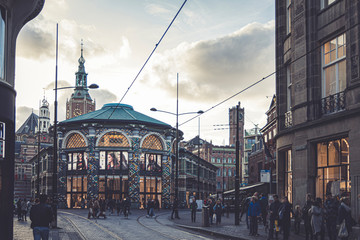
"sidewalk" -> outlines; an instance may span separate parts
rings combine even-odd
[[[79,239],[79,240],[83,239],[79,234],[74,225],[67,219],[58,215],[58,225],[59,229],[50,229],[49,238],[51,240],[75,240]],[[33,240],[33,233],[31,228],[30,227],[31,222],[29,218],[27,220],[29,221],[18,221],[16,216],[13,220],[14,228],[14,234],[13,239],[16,240]]]
[[[226,213],[222,218],[221,225],[216,225],[214,224],[209,227],[202,227],[202,212],[197,212],[196,218],[196,222],[194,223],[191,222],[191,217],[190,210],[186,211],[180,211],[179,214],[181,219],[172,220],[177,226],[188,229],[214,235],[216,236],[223,237],[231,239],[251,239],[263,240],[267,239],[267,234],[265,231],[264,227],[260,222],[258,229],[259,236],[255,237],[253,236],[249,236],[249,231],[247,228],[245,220],[245,215],[242,219],[239,226],[235,226],[234,223],[235,222],[233,213],[229,213],[229,218],[226,217]],[[296,235],[291,231],[289,239],[294,240],[298,240],[306,238],[300,235]],[[279,239],[282,239],[282,235],[279,235]],[[170,214],[169,217],[170,220]]]

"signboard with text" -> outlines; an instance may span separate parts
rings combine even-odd
[[[5,158],[5,123],[1,122],[0,123],[0,160],[4,160]]]
[[[261,170],[260,175],[260,181],[264,183],[270,183],[270,170]]]

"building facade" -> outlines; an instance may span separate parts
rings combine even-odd
[[[351,0],[323,0],[315,1],[293,0],[276,0],[276,87],[278,122],[278,134],[276,138],[277,156],[277,168],[278,194],[289,196],[289,200],[295,204],[304,204],[306,193],[311,193],[317,197],[324,199],[326,193],[351,197],[352,214],[357,217],[360,212],[360,208],[357,196],[360,192],[360,161],[358,157],[360,153],[360,141],[359,137],[360,129],[360,83],[359,62],[360,44],[359,37],[360,27],[359,22],[360,2]]]
[[[216,177],[217,167],[210,163],[198,157],[198,156],[183,148],[180,148],[179,153],[179,202],[186,202],[186,205],[189,206],[191,197],[196,197],[200,199],[204,199],[210,195],[216,192]],[[197,197],[198,186],[200,193]],[[199,178],[200,181],[198,181],[198,176]]]
[[[249,156],[252,150],[252,146],[257,142],[258,142],[261,137],[260,130],[256,125],[255,128],[245,130],[244,143],[244,155],[242,159],[241,170],[242,168],[242,175],[241,184],[246,186],[249,182]]]
[[[88,75],[85,71],[85,60],[83,56],[83,44],[81,44],[81,55],[78,61],[79,65],[78,70],[75,74],[76,77],[75,82],[75,86],[74,92],[66,103],[66,119],[68,119],[84,114],[91,112],[95,110],[95,101],[93,101],[88,91],[87,80],[87,75]]]
[[[58,190],[60,197],[63,201],[61,207],[75,208],[80,206],[82,201],[100,197],[108,199],[117,199],[129,197],[134,208],[140,208],[143,200],[158,198],[162,207],[169,207],[172,194],[171,184],[173,147],[176,131],[169,125],[135,111],[130,105],[113,103],[105,105],[100,109],[59,123],[59,173]]]

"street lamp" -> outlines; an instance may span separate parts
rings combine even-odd
[[[54,223],[53,228],[57,228],[57,166],[58,162],[57,137],[57,109],[58,105],[57,96],[57,91],[59,90],[72,88],[76,88],[75,86],[71,86],[58,88],[57,86],[58,82],[57,80],[58,70],[58,23],[56,26],[56,59],[55,80],[55,87],[53,90],[55,91],[54,112],[54,128],[53,133],[54,131],[53,140],[53,174],[52,199],[54,219]],[[96,84],[92,84],[87,87],[91,89],[96,89],[100,87]]]
[[[154,111],[161,112],[173,115],[177,116],[176,117],[176,141],[175,150],[176,154],[175,163],[176,170],[175,175],[175,199],[179,200],[178,197],[178,167],[179,157],[178,144],[179,140],[178,125],[178,117],[182,115],[191,114],[197,114],[199,115],[204,113],[204,111],[200,110],[196,112],[192,112],[180,113],[179,115],[178,108],[178,103],[179,103],[178,99],[179,94],[178,87],[178,82],[179,78],[177,73],[177,98],[176,109],[176,113],[169,112],[167,111],[159,110],[155,108],[152,108],[149,110]]]

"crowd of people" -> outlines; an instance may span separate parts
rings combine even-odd
[[[124,217],[128,218],[129,214],[130,214],[131,202],[129,198],[119,199],[115,200],[113,199],[109,199],[105,200],[101,197],[100,199],[94,198],[95,199],[90,199],[87,204],[88,212],[88,219],[92,218],[97,219],[101,217],[105,218],[106,220],[106,210],[110,211],[109,212],[109,215],[115,214],[115,209],[118,217],[121,213],[125,216]]]
[[[18,218],[18,221],[27,221],[27,216],[30,212],[31,208],[34,204],[37,204],[34,201],[26,200],[26,198],[23,199],[19,198],[18,200],[14,202],[14,211]]]

